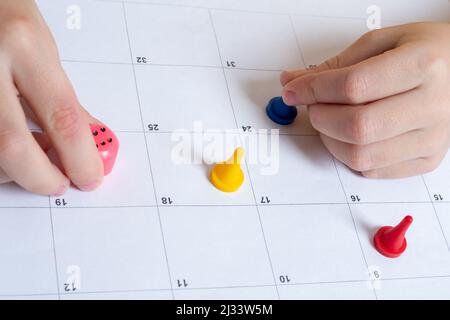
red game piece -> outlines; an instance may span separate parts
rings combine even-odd
[[[384,226],[378,230],[374,237],[374,244],[377,250],[383,255],[390,258],[395,258],[400,256],[405,250],[407,246],[407,242],[405,238],[406,233],[413,221],[412,217],[408,215],[395,227],[389,226]]]
[[[109,128],[102,124],[91,124],[90,127],[97,147],[103,162],[104,168],[104,176],[108,175],[112,170],[118,153],[119,146],[119,142],[117,138],[113,132]]]

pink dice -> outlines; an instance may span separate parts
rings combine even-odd
[[[91,124],[90,127],[98,150],[104,165],[104,176],[108,175],[112,170],[118,153],[119,146],[119,142],[117,138],[113,132],[109,128],[102,124]]]

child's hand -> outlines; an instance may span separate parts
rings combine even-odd
[[[89,128],[89,123],[95,121],[79,104],[73,89],[60,64],[56,46],[49,31],[33,0],[0,0],[0,184],[12,180],[31,192],[46,195],[62,195],[70,185],[70,181],[57,167],[52,164],[43,150],[51,143],[57,152],[65,172],[72,182],[81,189],[87,191],[93,190],[101,183],[103,176],[103,167]],[[24,98],[45,134],[31,134],[27,127],[24,113],[18,95]]]
[[[450,144],[450,24],[428,23],[416,23],[369,32],[342,53],[311,70],[303,70],[284,72],[281,76],[281,82],[284,87],[283,96],[286,103],[293,105],[303,104],[308,105],[310,118],[313,126],[318,130],[325,145],[335,157],[353,169],[361,172],[365,176],[375,178],[396,178],[426,173],[436,168],[445,155]]]

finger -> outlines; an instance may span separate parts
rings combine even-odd
[[[34,138],[44,152],[48,151],[50,147],[50,144],[48,138],[45,134],[34,132],[32,134]],[[5,172],[0,167],[0,184],[8,183],[12,181],[12,179],[8,176],[7,176]]]
[[[437,168],[444,157],[444,155],[440,155],[434,157],[420,158],[407,161],[393,165],[388,167],[365,171],[361,173],[365,177],[377,179],[392,179],[403,178],[418,175],[424,174],[432,171]]]
[[[30,120],[40,128],[41,128],[41,125],[38,120],[34,113],[29,106],[29,105],[25,98],[21,96],[19,96],[19,100],[25,114],[26,118]]]
[[[283,88],[283,97],[286,103],[291,105],[325,103],[354,104],[366,103],[407,91],[418,87],[423,81],[426,75],[421,64],[420,50],[411,45],[404,45],[351,66],[322,72],[309,74],[291,81]]]
[[[2,168],[3,176],[7,176],[27,190],[37,194],[48,195],[59,195],[64,193],[68,188],[70,184],[68,180],[50,161],[31,134],[26,125],[25,117],[17,97],[14,93],[14,88],[12,79],[0,80],[0,113],[2,116],[0,122],[0,168]]]
[[[280,77],[280,81],[283,86],[295,79],[309,73],[315,73],[333,69],[343,68],[360,62],[369,58],[380,54],[388,50],[393,49],[401,36],[403,32],[401,28],[397,27],[388,28],[373,30],[364,34],[356,41],[347,48],[337,55],[314,67],[308,69],[292,70],[283,71]]]
[[[39,64],[28,64],[26,68],[22,65],[14,72],[16,83],[42,126],[44,131],[49,135],[51,142],[57,153],[65,172],[74,184],[83,191],[92,191],[100,185],[103,179],[103,166],[92,136],[84,111],[77,99],[73,89],[60,64],[52,60]]]
[[[0,184],[3,184],[8,183],[12,181],[11,178],[8,177],[4,171],[0,168]]]
[[[359,171],[367,171],[391,166],[406,161],[424,157],[428,157],[447,149],[448,145],[447,138],[441,136],[448,136],[446,128],[437,128],[434,133],[427,130],[415,130],[390,139],[366,145],[359,145],[351,144],[339,141],[322,134],[320,135],[324,144],[333,156],[354,170]],[[441,131],[446,134],[441,134]]]
[[[81,116],[86,123],[93,124],[102,124],[102,122],[95,117],[94,117],[90,114],[83,108],[82,108],[81,112]],[[50,146],[48,147],[51,148],[51,144],[50,140],[46,134],[43,135],[47,141]],[[48,149],[44,150],[47,151],[48,151]],[[38,121],[37,119],[36,121]]]
[[[424,108],[422,102],[428,100],[421,90],[413,90],[406,93],[394,96],[364,105],[358,106],[322,104],[312,105],[309,106],[309,115],[312,126],[318,131],[334,139],[353,144],[364,145],[391,138],[412,130],[421,129],[436,121],[439,115],[431,108]]]
[[[40,127],[43,126],[39,123],[39,119],[35,116],[33,111],[30,109],[29,105],[23,97],[19,96],[19,100],[22,106],[26,116],[28,118]],[[50,141],[46,134],[37,134],[33,133],[34,137],[41,146],[46,153],[50,147]],[[84,119],[84,121],[90,124],[99,124],[102,122],[90,114],[82,107],[81,114]],[[42,146],[45,145],[45,147]]]
[[[47,135],[43,133],[37,132],[32,132],[32,134],[34,138],[44,152],[45,153],[50,149],[51,145],[50,146],[50,141]]]
[[[293,70],[287,70],[283,71],[280,75],[280,82],[283,87],[290,82],[295,79],[309,73],[313,73],[318,67],[316,68],[303,69]]]

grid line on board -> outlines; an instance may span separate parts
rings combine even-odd
[[[278,135],[283,136],[306,137],[317,137],[320,135],[316,134],[304,134],[298,133],[300,134],[292,133],[278,133]],[[240,132],[224,133],[219,133],[222,135],[228,135],[226,134],[235,135],[245,136],[250,135],[255,135],[255,134],[263,136],[266,135],[271,135],[271,133],[245,133],[238,131]],[[145,131],[146,134],[156,135],[159,134],[173,134],[178,132],[174,130],[172,131],[168,131],[154,130],[152,131]],[[125,130],[115,130],[115,132],[120,133],[142,134],[142,129],[141,131]],[[200,132],[192,130],[192,131],[183,129],[183,133],[190,134],[203,134],[203,132]],[[271,129],[266,129],[269,130]]]
[[[60,289],[59,277],[58,260],[57,262],[56,244],[54,230],[53,216],[53,212],[51,202],[51,198],[52,197],[48,196],[48,203],[49,215],[51,231],[53,254],[55,270],[56,281],[57,295],[59,300],[61,295]]]
[[[133,0],[93,0],[98,2],[115,3],[124,3],[138,5],[159,6],[172,7],[189,8],[210,10],[228,12],[246,13],[261,14],[270,14],[282,16],[288,15],[302,17],[325,18],[339,19],[346,20],[351,20],[366,21],[368,17],[344,16],[321,15],[315,14],[310,14],[292,13],[277,11],[279,12],[271,11],[248,10],[244,9],[222,8],[195,5],[183,4],[171,3],[149,2],[144,2]],[[398,20],[387,19],[383,19],[384,22],[393,23],[402,23],[402,21]]]
[[[266,207],[289,206],[315,206],[338,205],[345,205],[349,204],[350,206],[373,205],[398,204],[430,204],[430,201],[403,201],[381,202],[366,202],[363,201],[352,203],[342,202],[310,202],[296,203],[279,203],[259,204],[260,203],[254,204],[179,204],[163,205],[159,204],[159,207],[223,207]],[[156,205],[116,205],[110,206],[106,205],[90,206],[74,206],[68,205],[63,208],[69,209],[88,209],[105,208],[109,209],[120,208],[155,208],[158,206]],[[48,209],[48,206],[0,206],[0,209]],[[439,201],[439,203],[448,204],[450,203],[450,201]]]
[[[290,26],[296,41],[296,45],[299,52],[301,61],[305,69],[307,66],[305,60],[303,51],[301,47],[299,39],[297,33],[295,29],[294,22],[293,23],[292,15],[288,14],[287,17],[288,17]]]
[[[68,296],[111,293],[129,293],[162,292],[168,292],[172,290],[168,289],[155,289],[150,289],[120,290],[109,290],[87,291],[81,291],[62,294],[61,297]],[[228,289],[264,288],[271,288],[276,286],[274,285],[249,285],[241,286],[235,285],[237,286],[217,286],[205,287],[183,288],[174,288],[174,292],[205,290]],[[365,283],[369,280],[352,279],[354,280],[319,281],[309,282],[299,282],[283,284],[282,287],[297,286],[305,286],[329,284],[342,284]],[[407,277],[387,278],[380,279],[380,282],[411,280],[434,279],[450,279],[450,275],[432,275],[430,276]],[[36,297],[54,296],[58,294],[53,293],[17,294],[15,294],[0,294],[0,298],[17,297],[25,296]]]
[[[245,165],[247,172],[249,176],[248,179],[252,192],[258,217],[260,227],[264,242],[264,244],[272,275],[278,299],[280,299],[280,295],[277,282],[273,265],[269,250],[267,241],[262,222],[261,216],[256,197],[251,177],[249,168],[246,160],[244,159],[243,161]],[[237,131],[239,127],[229,87],[228,81],[223,63],[222,56],[213,17],[210,9],[208,9],[208,13],[210,21],[213,31],[220,60],[222,65],[223,76],[227,90],[230,106],[233,116]],[[238,138],[241,138],[240,134]]]
[[[332,159],[335,169],[337,175],[343,192],[347,203],[347,207],[349,211],[350,218],[351,218],[354,229],[358,242],[363,259],[366,266],[366,271],[369,272],[369,266],[360,238],[359,234],[349,201],[348,200],[347,193],[341,178],[336,164],[336,161],[333,156]],[[376,299],[378,299],[378,295],[377,295],[375,287],[373,287],[373,292]],[[370,277],[368,273],[369,278],[370,280]]]
[[[150,157],[150,152],[147,139],[144,120],[142,110],[140,95],[137,81],[135,65],[133,63],[132,68],[135,87],[139,108],[140,115],[142,126],[142,133],[144,137],[146,148],[147,158],[150,170],[151,179],[153,187],[153,193],[155,200],[158,217],[159,226],[161,234],[163,247],[164,251],[165,259],[168,275],[172,297],[174,300],[173,286],[172,279],[168,257],[166,243],[161,218],[161,214],[160,209],[158,203],[159,203],[156,191],[156,188],[153,176],[153,172],[152,165]],[[122,7],[125,23],[125,25],[131,60],[133,61],[133,55],[130,36],[129,34],[127,18],[126,6],[124,2],[122,2]]]
[[[107,62],[91,60],[62,59],[61,60],[62,62],[73,63],[99,64],[106,65],[136,65],[150,67],[156,66],[159,67],[182,67],[199,68],[220,69],[225,68],[222,66],[207,65],[193,64],[181,64],[159,63],[154,63],[150,62],[142,63],[135,63],[134,60],[131,62]],[[234,70],[251,71],[255,71],[278,72],[284,71],[280,69],[259,68],[255,68],[237,67],[229,68]]]
[[[450,244],[447,239],[444,231],[438,214],[432,196],[430,192],[427,184],[422,174],[421,177],[421,178],[427,191],[430,201],[432,205],[435,217],[436,218],[440,228],[441,232],[441,233],[449,251],[450,251]]]

